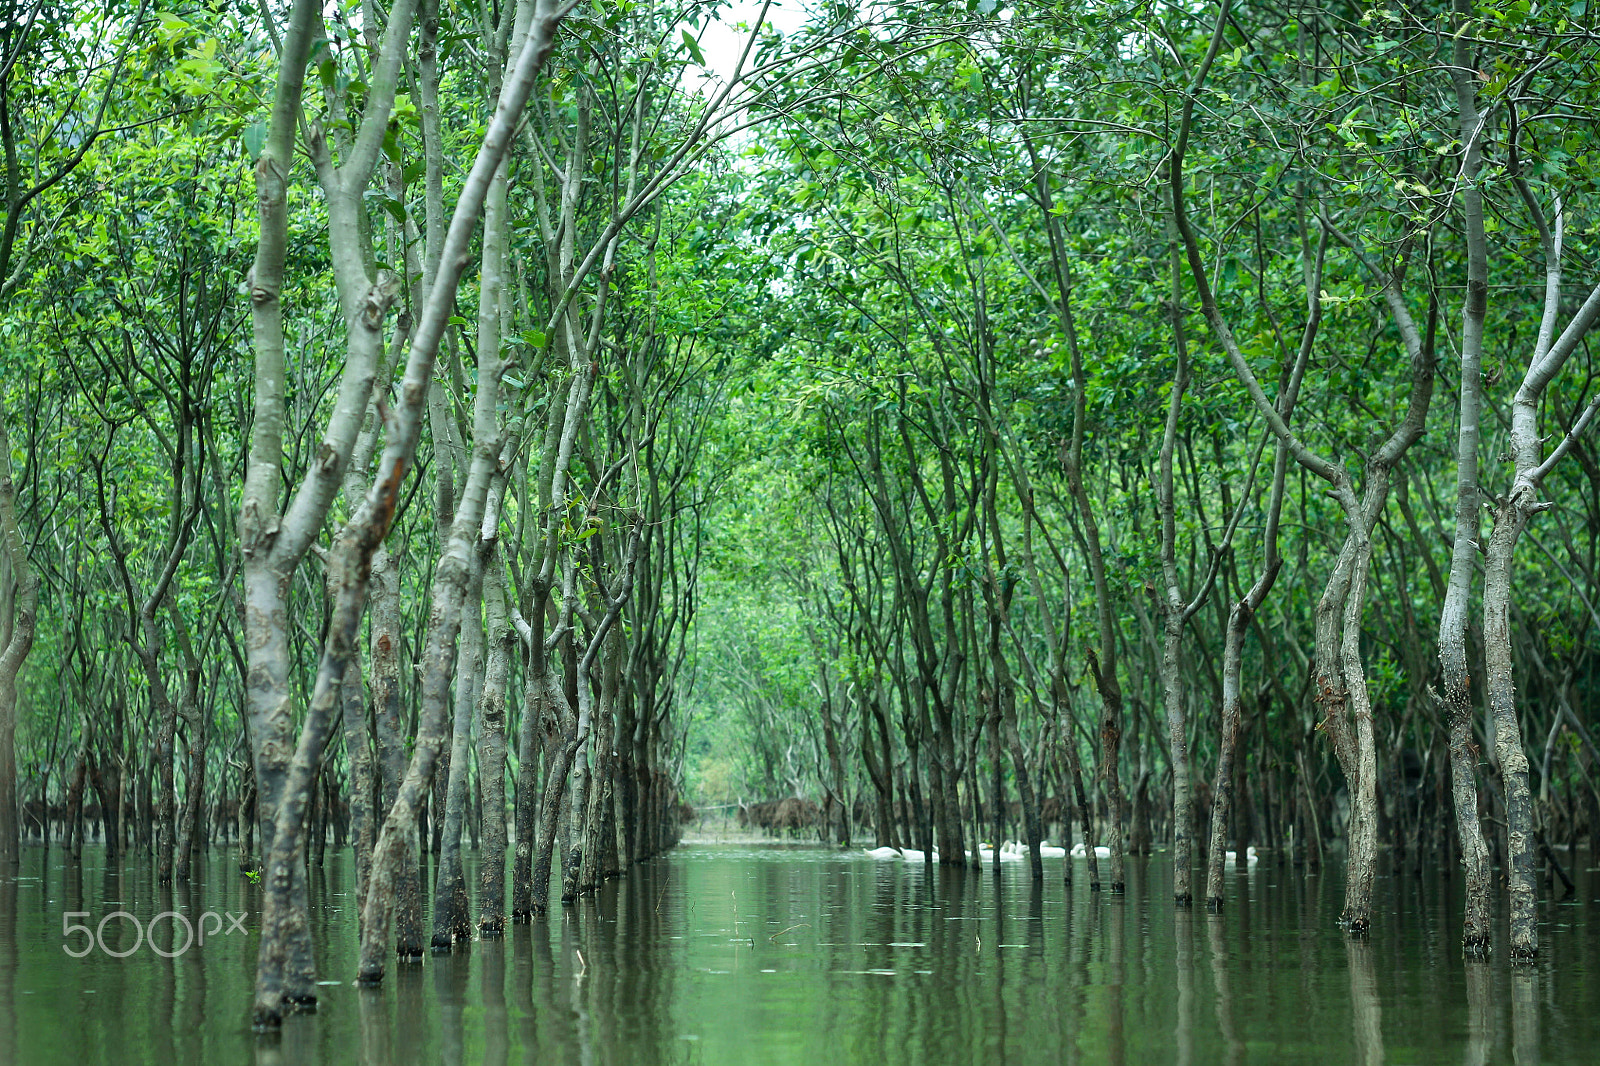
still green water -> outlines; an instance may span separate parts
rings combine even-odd
[[[1465,963],[1459,954],[1459,883],[1406,876],[1380,878],[1377,934],[1370,943],[1350,943],[1333,924],[1343,892],[1336,868],[1314,877],[1267,861],[1232,879],[1226,916],[1175,912],[1161,858],[1133,867],[1126,898],[1086,890],[1064,888],[1057,859],[1037,890],[1017,863],[995,878],[809,848],[684,846],[547,920],[453,954],[393,968],[377,993],[352,986],[356,939],[348,856],[330,857],[311,885],[322,987],[320,1013],[290,1019],[280,1037],[260,1038],[248,1030],[259,905],[254,888],[216,854],[191,889],[159,892],[142,862],[107,871],[101,852],[86,853],[81,869],[56,850],[27,849],[19,877],[0,882],[0,1064],[180,1063],[869,1063],[1427,1063],[1600,1062],[1600,880],[1586,872],[1570,902],[1541,904],[1543,958],[1533,967]],[[168,910],[205,924],[207,939],[170,958],[157,954],[118,910],[145,924]],[[170,953],[184,944],[183,924],[170,916],[156,923],[155,946]],[[78,959],[93,933],[63,933],[64,924],[100,927],[101,940]]]

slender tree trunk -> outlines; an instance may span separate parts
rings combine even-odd
[[[1456,37],[1453,72],[1464,151],[1460,197],[1467,250],[1468,276],[1460,345],[1460,387],[1455,526],[1450,573],[1440,617],[1439,648],[1441,674],[1440,700],[1449,732],[1452,795],[1465,878],[1463,949],[1469,957],[1487,955],[1490,946],[1489,905],[1490,877],[1489,855],[1478,813],[1476,774],[1478,751],[1474,740],[1467,647],[1470,597],[1481,527],[1478,450],[1482,401],[1482,344],[1487,307],[1488,273],[1482,196],[1477,179],[1481,161],[1481,143],[1470,45],[1460,36]],[[1470,4],[1456,3],[1458,18],[1471,16]]]
[[[1355,732],[1355,775],[1347,775],[1352,791],[1352,818],[1346,867],[1347,877],[1344,922],[1351,935],[1363,935],[1369,930],[1377,846],[1376,752],[1372,712],[1360,651],[1364,599],[1371,554],[1370,530],[1364,530],[1356,548],[1355,564],[1345,604],[1340,652],[1349,709]]]
[[[507,841],[504,786],[506,753],[505,730],[506,693],[511,657],[518,639],[509,621],[504,569],[497,555],[491,555],[486,565],[485,584],[489,652],[480,707],[481,741],[479,756],[479,778],[483,816],[478,930],[483,937],[497,937],[503,934],[505,915],[505,877]]]
[[[468,792],[469,760],[472,713],[477,701],[482,664],[482,596],[483,576],[480,556],[472,554],[467,588],[462,604],[461,630],[455,674],[454,719],[451,740],[446,801],[443,813],[439,869],[434,883],[432,951],[449,951],[456,940],[470,940],[471,931],[461,853],[463,822]]]
[[[594,739],[594,762],[590,783],[577,883],[579,892],[589,892],[596,888],[602,879],[603,839],[608,820],[606,816],[613,798],[610,752],[613,748],[614,722],[614,708],[620,676],[620,668],[625,652],[620,628],[614,627],[609,637],[602,670],[601,696],[597,710]]]
[[[201,842],[196,835],[204,836],[203,816],[205,787],[206,751],[210,730],[211,709],[199,707],[200,664],[191,661],[183,697],[184,717],[189,726],[187,753],[186,793],[177,838],[175,876],[178,881],[187,881],[190,877],[193,857]]]
[[[375,781],[371,733],[368,722],[366,689],[363,682],[359,649],[355,649],[343,683],[341,723],[350,777],[350,830],[354,849],[356,880],[356,899],[363,899],[370,879],[371,850],[375,839],[374,820]]]
[[[996,694],[991,691],[980,694],[980,706],[987,704],[984,722],[984,732],[989,754],[990,770],[990,835],[993,843],[992,866],[996,876],[1000,873],[1000,850],[1005,839],[1004,810],[1006,800],[1003,784],[1003,768],[1000,738],[1000,713]],[[981,828],[981,820],[974,817],[975,840]],[[974,849],[975,865],[982,865]],[[973,789],[975,805],[978,797]],[[978,775],[974,769],[974,782]],[[975,765],[976,750],[973,755]]]
[[[1160,669],[1168,731],[1172,778],[1174,900],[1178,906],[1190,906],[1193,901],[1193,795],[1180,669],[1181,646],[1184,621],[1181,607],[1175,611],[1168,606],[1164,613],[1162,661]]]
[[[535,597],[533,609],[528,620],[529,630],[524,639],[529,651],[518,734],[518,775],[514,796],[515,848],[513,856],[512,917],[513,922],[527,922],[533,913],[533,859],[538,831],[539,797],[535,769],[538,764],[544,723],[551,710],[545,703],[545,687],[542,682],[536,683],[532,664],[534,655],[543,657],[545,603],[543,597]],[[551,769],[547,762],[546,779]]]

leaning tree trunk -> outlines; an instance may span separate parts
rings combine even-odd
[[[422,700],[413,756],[374,848],[372,880],[366,902],[358,977],[362,984],[376,984],[382,981],[390,921],[395,907],[396,878],[439,759],[447,710],[451,700],[456,638],[472,578],[472,560],[488,492],[491,469],[499,456],[493,441],[498,378],[505,365],[496,352],[480,351],[479,390],[476,405],[473,464],[452,531],[449,545],[436,570],[425,647],[421,662]]]
[[[1281,559],[1277,551],[1277,532],[1289,454],[1281,444],[1277,450],[1271,499],[1265,536],[1266,558],[1262,573],[1244,597],[1235,603],[1229,614],[1223,654],[1223,688],[1217,768],[1214,780],[1207,865],[1206,905],[1210,911],[1220,911],[1224,903],[1225,850],[1231,813],[1236,751],[1241,724],[1241,680],[1244,636],[1254,616],[1270,591],[1281,568]]]

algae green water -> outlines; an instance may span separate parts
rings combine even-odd
[[[1534,966],[1464,962],[1459,951],[1459,882],[1407,875],[1381,877],[1376,937],[1353,944],[1332,924],[1343,899],[1338,868],[1311,876],[1268,860],[1231,878],[1228,913],[1174,912],[1162,857],[1136,864],[1126,897],[1088,891],[1080,861],[1078,885],[1065,889],[1057,859],[1037,890],[1021,865],[966,875],[814,848],[685,846],[543,922],[413,965],[394,965],[378,992],[352,986],[357,934],[347,856],[332,857],[312,878],[321,1011],[290,1019],[280,1036],[262,1039],[248,1030],[257,930],[257,890],[215,855],[190,890],[158,891],[141,863],[107,871],[102,854],[87,852],[81,872],[57,851],[26,850],[19,877],[0,883],[0,1063],[85,1066],[92,1063],[823,1063],[1344,1063],[1591,1063],[1600,1058],[1600,941],[1596,874],[1583,872],[1569,901],[1541,903],[1543,957]],[[185,920],[207,935],[184,948]]]

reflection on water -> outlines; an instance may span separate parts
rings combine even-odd
[[[99,852],[73,866],[58,852],[27,851],[19,877],[0,880],[0,1064],[132,1062],[439,1063],[902,1063],[1592,1062],[1600,1030],[1595,883],[1580,882],[1575,902],[1543,906],[1545,958],[1530,968],[1460,958],[1458,885],[1406,876],[1379,881],[1379,939],[1350,943],[1335,927],[1341,881],[1337,869],[1309,876],[1265,862],[1236,881],[1224,915],[1174,910],[1160,856],[1147,868],[1132,863],[1126,898],[1063,885],[1058,868],[1036,886],[1020,864],[976,876],[813,849],[689,847],[640,868],[593,899],[460,953],[393,967],[381,991],[351,985],[357,936],[348,856],[333,857],[312,879],[322,1012],[290,1019],[278,1038],[257,1038],[248,1029],[258,895],[219,854],[195,884],[160,890],[142,865],[107,869]],[[134,933],[163,911],[200,923],[203,914],[239,914],[245,931],[211,932],[182,952],[181,920],[168,916],[142,941]]]
[[[1382,1066],[1384,1059],[1382,1025],[1382,1009],[1372,963],[1372,945],[1365,941],[1347,940],[1345,944],[1350,986],[1350,997],[1357,1061],[1362,1066]]]

